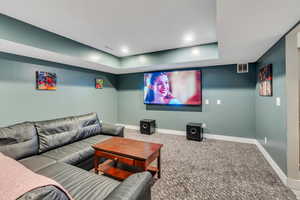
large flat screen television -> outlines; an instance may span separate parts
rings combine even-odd
[[[156,72],[144,73],[144,103],[147,104],[176,105],[201,105],[202,101],[201,80],[201,70],[186,70],[184,71],[174,71]]]

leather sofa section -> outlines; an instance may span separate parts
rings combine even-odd
[[[102,126],[101,130],[101,134],[113,136],[124,137],[124,128],[123,126],[119,126],[107,123],[103,123]]]
[[[33,156],[19,160],[19,162],[29,169],[35,172],[51,165],[57,162],[55,161],[57,160],[51,159],[51,158],[40,155],[35,155],[37,156]]]
[[[48,157],[57,161],[58,162],[62,162],[73,165],[77,165],[77,164],[82,162],[91,157],[94,155],[94,150],[89,143],[79,141],[74,143],[70,144],[51,150],[44,153],[41,155]]]
[[[2,128],[0,128],[0,152],[1,152],[10,157],[17,160],[26,157],[30,156],[35,155],[38,153],[38,140],[35,128],[33,124],[29,122],[23,122],[25,123],[21,123],[6,127]]]
[[[129,177],[111,192],[109,196],[104,199],[106,200],[151,200],[151,189],[152,175],[148,172],[142,172],[140,173],[134,174]]]
[[[102,135],[98,135],[96,136],[95,136],[81,140],[81,142],[84,142],[90,144],[90,146],[91,146],[98,143],[108,139],[112,137],[110,136]]]
[[[101,128],[98,118],[96,113],[89,113],[81,116],[69,117],[51,120],[35,122],[36,129],[39,136],[39,153],[42,153],[73,142],[89,137],[100,134]]]
[[[67,163],[73,165],[79,165],[87,160],[88,160],[93,157],[94,153],[94,148],[93,150],[92,145],[110,138],[110,136],[98,135],[96,136],[90,137],[64,146],[48,151],[40,155],[42,155],[57,161],[58,162],[62,162]],[[90,163],[93,164],[93,162]]]
[[[101,124],[96,113],[90,113],[83,115],[74,117],[78,124],[78,131],[77,136],[78,134],[78,139],[81,139],[86,138],[100,134],[101,128]]]
[[[70,117],[66,117],[66,118],[57,119],[44,121],[35,122],[36,129],[39,136],[39,153],[42,153],[47,151],[64,145],[72,142],[76,140],[77,129],[77,125],[74,118]]]
[[[62,191],[54,186],[47,186],[43,187],[37,188],[31,191],[26,193],[17,199],[18,200],[70,200],[68,196]]]
[[[52,165],[37,172],[38,173],[47,177],[51,178],[61,184],[69,193],[74,199],[79,200],[101,200],[106,198],[106,197],[121,183],[113,179],[100,175],[95,174],[81,169],[64,163],[57,163]]]

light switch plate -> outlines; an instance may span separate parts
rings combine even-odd
[[[217,104],[220,105],[221,104],[221,100],[217,100]]]
[[[209,99],[205,99],[205,104],[209,104]]]
[[[267,137],[264,138],[264,143],[267,144]]]
[[[280,106],[281,105],[281,101],[280,97],[277,97],[276,100],[276,106]]]

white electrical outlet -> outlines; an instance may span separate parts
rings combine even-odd
[[[281,101],[280,97],[277,97],[276,100],[276,106],[280,106],[281,105]]]
[[[217,105],[220,105],[221,104],[221,100],[217,100]]]
[[[264,138],[264,143],[267,144],[267,137]]]
[[[209,105],[207,104],[209,104],[209,99],[205,99],[205,104]]]
[[[202,125],[202,128],[206,128],[206,124],[204,122]]]

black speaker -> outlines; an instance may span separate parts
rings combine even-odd
[[[155,133],[155,129],[156,125],[155,120],[149,119],[144,119],[140,121],[140,132],[143,134],[147,134],[149,135]]]
[[[192,140],[201,141],[203,140],[203,132],[202,123],[188,123],[186,127],[186,136],[188,140]]]

